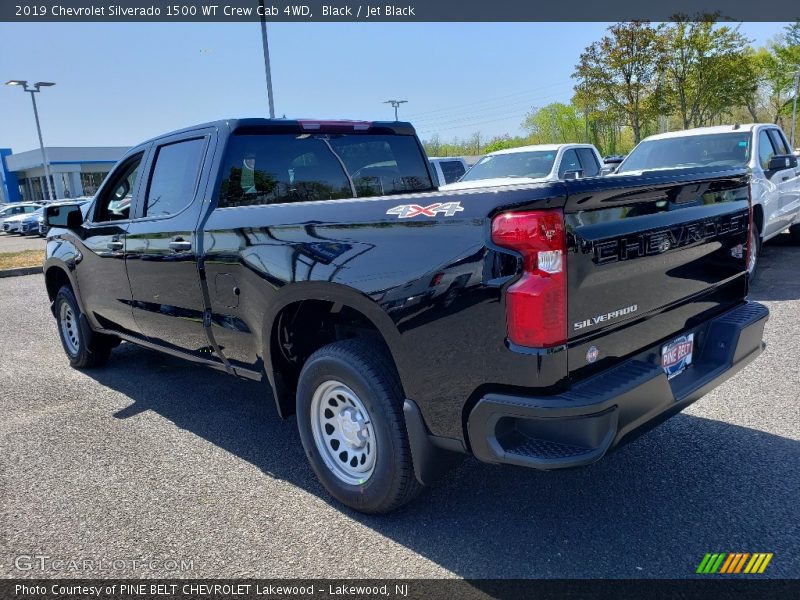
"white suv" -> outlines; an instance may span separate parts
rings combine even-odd
[[[793,154],[782,130],[774,124],[749,124],[699,128],[656,135],[646,138],[635,147],[612,176],[638,174],[644,171],[684,167],[715,167],[724,168],[747,167],[751,173],[751,191],[754,225],[748,269],[752,278],[755,274],[761,244],[789,228],[795,237],[800,241],[800,170],[797,156]]]

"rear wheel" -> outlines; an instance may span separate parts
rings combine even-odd
[[[78,368],[88,368],[100,366],[107,361],[113,348],[118,342],[115,338],[101,334],[85,331],[85,325],[81,325],[81,312],[72,290],[69,286],[62,286],[55,298],[55,315],[62,344],[71,366]]]
[[[402,408],[404,398],[391,361],[378,346],[357,340],[347,340],[328,345],[314,353],[306,362],[300,375],[297,393],[297,415],[299,432],[308,459],[319,480],[337,500],[358,511],[368,513],[388,513],[414,498],[422,488],[415,477]]]
[[[794,225],[789,228],[790,235],[794,243],[800,244],[800,225]]]

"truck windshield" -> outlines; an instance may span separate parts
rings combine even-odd
[[[517,152],[505,154],[499,154],[486,156],[479,161],[462,177],[460,181],[471,181],[487,179],[508,177],[515,178],[539,178],[548,176],[552,170],[556,155],[556,151],[533,151],[531,152]]]
[[[265,204],[387,195],[412,192],[428,191],[434,189],[423,153],[414,136],[404,135],[338,134],[251,134],[234,134],[229,143],[224,161],[218,203],[219,207],[258,204]]]
[[[701,135],[692,135],[651,140],[646,140],[637,145],[620,166],[616,173],[630,172],[675,167],[704,166],[739,167],[747,166],[750,156],[750,132],[742,132]]]

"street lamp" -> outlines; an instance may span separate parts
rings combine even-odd
[[[403,103],[407,103],[407,100],[397,100],[391,99],[393,100],[388,100],[383,103],[391,104],[394,108],[395,116],[395,121],[398,121],[398,107]]]
[[[52,188],[49,162],[43,140],[38,113],[36,102],[34,94],[40,92],[42,87],[50,87],[56,84],[52,82],[37,82],[33,84],[33,87],[29,87],[27,81],[23,80],[11,80],[6,82],[6,85],[13,86],[22,86],[23,91],[30,93],[34,112],[41,153],[44,167],[47,193],[49,199],[54,200],[55,196]]]
[[[794,73],[794,93],[792,115],[791,144],[793,152],[795,150],[795,146],[797,122],[797,111],[798,95],[800,92],[800,69]]]
[[[260,0],[260,16],[263,52],[264,58],[267,89],[269,113],[270,120],[275,118],[274,103],[271,70],[271,64],[270,60],[268,40],[266,22],[264,4],[264,0]]]

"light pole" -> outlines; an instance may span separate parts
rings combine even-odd
[[[275,119],[275,115],[271,72],[271,68],[267,32],[266,21],[264,7],[264,1],[260,0],[261,16],[260,20],[261,28],[262,42],[264,58],[268,97],[269,115],[271,119]]]
[[[41,92],[40,88],[54,86],[56,83],[48,82],[38,82],[34,83],[32,88],[28,86],[28,82],[23,80],[11,80],[6,82],[6,85],[15,86],[22,86],[23,91],[30,93],[33,106],[34,113],[38,136],[45,174],[46,186],[48,199],[52,200],[56,199],[52,188],[49,162],[43,140],[38,113],[35,97],[35,93]]]
[[[795,145],[797,122],[797,113],[798,93],[800,93],[800,69],[794,73],[794,92],[792,116],[791,145],[793,152],[795,149]]]
[[[407,103],[407,100],[396,100],[392,99],[384,102],[384,103],[391,104],[394,108],[395,117],[395,121],[398,121],[398,109],[401,103]]]

